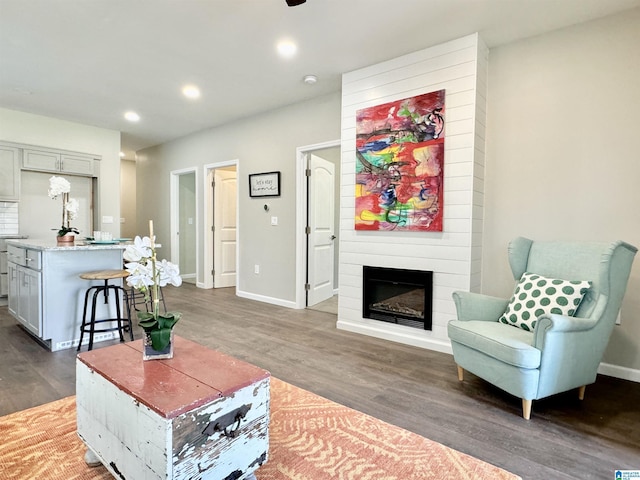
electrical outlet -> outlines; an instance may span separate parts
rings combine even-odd
[[[254,264],[254,272],[255,274],[259,274],[260,272],[260,267],[257,263],[255,266]]]

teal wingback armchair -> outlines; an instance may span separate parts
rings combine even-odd
[[[556,279],[590,281],[591,285],[572,317],[552,312],[539,316],[533,329],[529,331],[499,321],[511,300],[462,291],[453,293],[458,319],[449,321],[448,332],[458,370],[458,379],[462,382],[465,369],[505,391],[522,399],[523,418],[530,419],[532,401],[579,387],[578,397],[583,400],[586,386],[595,382],[598,369],[617,317],[626,288],[632,263],[638,248],[621,241],[611,243],[565,242],[537,242],[521,237],[510,242],[508,252],[510,266],[516,281],[526,272]]]

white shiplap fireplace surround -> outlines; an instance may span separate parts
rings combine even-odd
[[[451,352],[446,323],[456,315],[451,293],[456,290],[479,291],[481,276],[486,105],[488,50],[478,35],[474,34],[343,75],[342,88],[342,161],[340,225],[339,295],[338,328],[402,343],[444,352]],[[354,231],[355,197],[355,114],[357,110],[441,89],[446,90],[445,107],[444,221],[442,232],[392,232]],[[362,265],[433,271],[433,327],[430,331],[362,318]]]

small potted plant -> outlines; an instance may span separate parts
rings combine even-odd
[[[62,226],[57,232],[57,243],[60,245],[73,245],[75,238],[74,234],[79,234],[79,231],[74,227],[70,227],[70,221],[76,218],[79,210],[79,203],[77,199],[69,197],[70,190],[71,186],[68,180],[62,177],[52,176],[49,181],[48,197],[55,199],[62,195]]]
[[[143,328],[145,335],[143,339],[143,360],[173,358],[173,328],[181,317],[181,313],[173,312],[160,313],[159,302],[159,288],[169,284],[179,287],[182,283],[182,279],[179,274],[179,268],[174,264],[165,260],[158,261],[156,255],[156,247],[152,221],[150,221],[150,237],[142,237],[136,236],[132,245],[128,245],[124,252],[125,268],[129,274],[126,280],[128,285],[143,293],[145,297],[145,302],[151,303],[151,311],[137,312],[139,326]]]

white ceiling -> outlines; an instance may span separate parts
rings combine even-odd
[[[489,48],[639,6],[640,0],[309,0],[301,6],[289,7],[281,0],[0,0],[0,107],[18,110],[121,131],[123,149],[131,159],[134,151],[267,110],[336,91],[341,88],[341,74],[479,31]],[[295,40],[299,48],[297,56],[286,61],[277,56],[275,45],[282,37]],[[198,84],[203,96],[197,101],[188,101],[179,92],[185,83]],[[123,119],[126,110],[135,110],[143,119],[134,125]],[[310,87],[301,81],[305,74],[316,74],[319,83]]]

